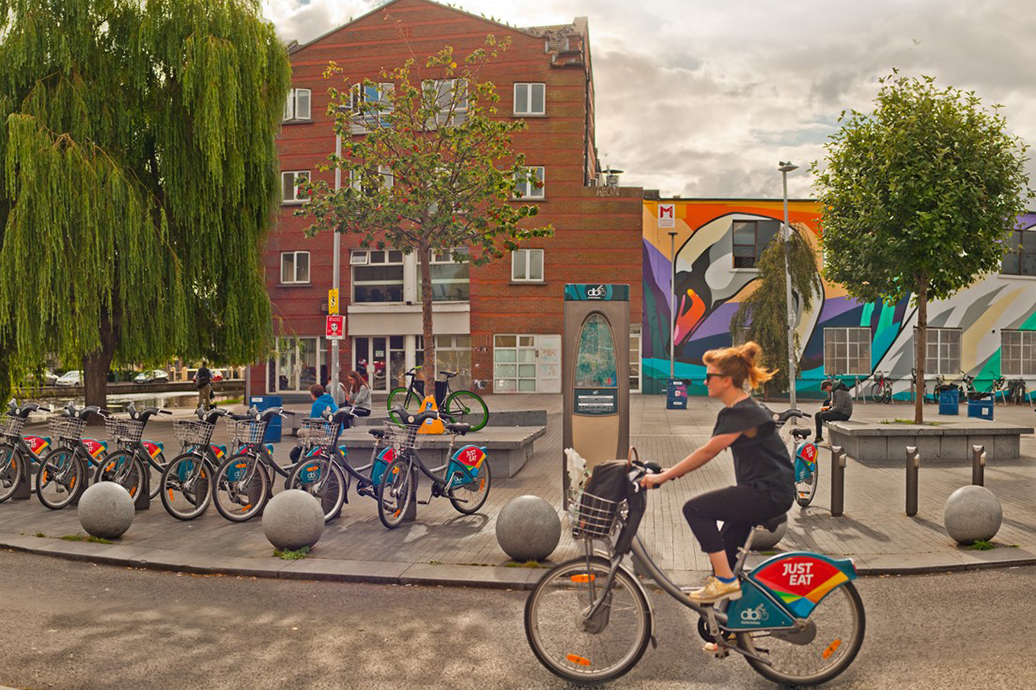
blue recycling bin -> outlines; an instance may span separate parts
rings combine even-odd
[[[681,379],[672,378],[668,380],[667,393],[667,409],[686,409],[688,402],[688,395],[686,382]]]
[[[255,396],[250,398],[250,404],[261,412],[271,408],[283,406],[283,400],[282,396]],[[263,440],[266,442],[276,443],[281,441],[282,429],[282,418],[279,416],[274,416],[269,422],[265,432]]]
[[[959,405],[960,399],[958,389],[940,391],[939,396],[939,402],[938,415],[959,415]]]
[[[994,416],[994,404],[992,399],[980,399],[978,400],[968,400],[967,407],[967,416],[970,418],[975,418],[989,420],[993,420]]]

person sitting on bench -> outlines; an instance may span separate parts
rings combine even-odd
[[[824,402],[819,412],[815,415],[816,427],[816,443],[823,442],[823,421],[845,421],[850,419],[853,411],[853,401],[848,388],[843,382],[838,382],[833,385],[831,381],[824,381],[820,388],[827,393],[828,397]]]

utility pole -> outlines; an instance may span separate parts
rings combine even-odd
[[[675,248],[675,239],[677,232],[673,231],[668,233],[671,240],[671,261],[672,265],[671,280],[671,286],[669,298],[670,304],[670,380],[675,377],[675,345],[676,293],[675,281],[676,277]]]
[[[791,231],[789,220],[787,181],[787,173],[795,170],[799,167],[790,162],[780,161],[778,170],[782,173],[783,193],[784,226],[782,232],[785,263],[788,342],[788,370],[790,399],[789,404],[793,410],[796,406],[796,361],[794,343],[795,316],[792,295],[792,287],[790,271],[790,249]]]

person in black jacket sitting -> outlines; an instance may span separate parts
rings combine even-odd
[[[850,419],[853,411],[853,403],[850,391],[844,383],[838,382],[832,386],[832,381],[824,381],[821,385],[821,389],[829,395],[824,402],[819,412],[815,415],[816,429],[816,443],[823,442],[823,421],[845,421]]]

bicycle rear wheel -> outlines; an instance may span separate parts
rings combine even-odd
[[[379,518],[386,528],[393,529],[399,525],[404,520],[409,503],[413,498],[413,486],[409,464],[405,458],[397,458],[386,468],[378,488],[378,510]]]
[[[470,431],[477,431],[485,427],[488,421],[489,411],[484,401],[476,393],[465,390],[453,392],[446,400],[444,406],[444,414],[452,418],[454,422],[464,423],[472,425]]]
[[[129,451],[119,451],[110,455],[99,464],[95,471],[94,482],[109,481],[117,483],[128,491],[131,497],[135,499],[141,487],[143,474],[146,470],[138,457]]]
[[[233,522],[244,522],[255,516],[265,507],[270,487],[270,479],[264,464],[258,459],[246,453],[240,453],[225,460],[216,471],[213,490],[213,501],[218,512],[225,518]]]
[[[527,639],[535,655],[548,670],[567,681],[584,684],[596,684],[611,681],[625,674],[640,660],[650,640],[651,610],[641,588],[624,568],[619,568],[603,604],[593,619],[585,619],[584,615],[601,591],[601,586],[606,580],[610,567],[608,559],[595,556],[587,561],[585,557],[562,563],[545,575],[531,592],[526,603],[524,620]]]
[[[769,664],[746,656],[746,661],[760,674],[774,682],[796,686],[801,685],[810,686],[828,682],[843,672],[854,660],[862,644],[865,631],[865,615],[861,598],[851,582],[846,582],[823,598],[808,618],[809,628],[791,633],[767,630],[737,633],[738,643],[742,648],[766,660]]]
[[[883,387],[882,398],[882,403],[886,404],[890,404],[892,401],[892,397],[893,393],[891,384],[886,381]]]
[[[408,395],[408,388],[404,387],[397,387],[390,392],[387,401],[387,408],[390,412],[389,417],[394,424],[403,424],[403,420],[398,419],[396,415],[390,411],[395,407],[402,407],[411,413],[416,414],[420,408],[422,401],[418,394]]]
[[[75,449],[68,447],[59,447],[50,452],[42,461],[37,472],[37,495],[41,503],[49,509],[56,510],[66,507],[76,498],[88,482],[88,472],[85,461],[76,455]]]
[[[869,393],[869,400],[874,403],[880,403],[883,399],[883,388],[880,382],[874,382],[870,388]]]
[[[205,512],[211,501],[211,478],[214,474],[211,464],[195,453],[185,453],[173,459],[166,468],[161,477],[159,491],[163,505],[169,514],[175,518],[186,521],[196,518]]]
[[[476,513],[485,503],[488,497],[491,486],[491,474],[489,461],[484,459],[470,482],[453,487],[448,494],[452,505],[458,512],[468,515]]]
[[[0,445],[0,502],[6,501],[16,493],[20,486],[23,470],[22,464],[23,460],[19,451],[13,446],[5,443]]]
[[[323,458],[315,458],[297,463],[288,480],[288,488],[305,491],[319,500],[323,509],[325,522],[332,520],[337,516],[344,503],[348,485],[348,479],[338,465]]]

